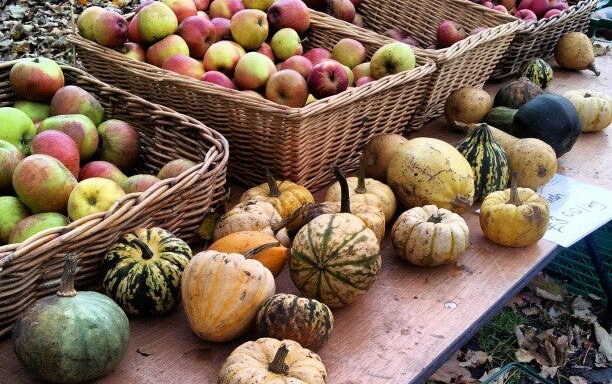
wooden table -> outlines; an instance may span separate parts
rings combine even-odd
[[[377,281],[362,299],[349,307],[334,310],[335,326],[328,344],[319,353],[329,371],[328,382],[349,384],[402,383],[422,383],[546,265],[560,249],[553,243],[543,240],[531,247],[514,249],[497,246],[484,238],[474,208],[464,216],[470,228],[470,246],[455,265],[427,269],[412,266],[394,256],[388,235],[382,245],[383,265]],[[237,345],[252,338],[251,334],[233,342],[221,344],[208,343],[197,338],[189,329],[183,311],[180,307],[174,314],[160,318],[131,318],[132,337],[127,355],[113,374],[95,382],[111,384],[140,383],[215,383],[221,363]],[[612,139],[609,127],[606,131],[581,136],[576,146],[559,160],[559,173],[612,190]],[[569,89],[611,90],[610,73],[612,69],[612,60],[608,57],[597,59],[602,75],[596,79],[590,72],[571,73],[555,67],[555,79],[550,90],[561,93]],[[9,338],[0,341],[0,383],[36,383],[16,360]],[[462,136],[449,131],[441,118],[428,123],[424,129],[410,136],[435,136],[455,144]],[[277,279],[277,292],[297,293],[286,269]],[[233,199],[237,198],[243,189],[233,184]],[[488,84],[485,88],[493,93],[500,84]],[[315,195],[320,199],[322,190]]]

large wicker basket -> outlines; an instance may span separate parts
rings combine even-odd
[[[85,217],[64,227],[45,231],[33,236],[24,242],[0,247],[0,337],[9,332],[17,315],[37,299],[57,291],[65,253],[76,250],[80,258],[76,282],[80,288],[90,288],[100,284],[99,268],[104,252],[123,234],[138,227],[161,226],[191,243],[196,237],[196,230],[207,212],[225,197],[226,167],[228,156],[228,144],[223,136],[194,119],[177,113],[167,108],[156,105],[99,81],[81,70],[64,65],[63,70],[67,84],[77,85],[97,95],[105,109],[106,117],[121,119],[130,123],[137,129],[142,143],[141,160],[137,171],[155,173],[167,162],[180,156],[199,163],[177,177],[160,181],[145,192],[128,194],[114,205],[109,211]],[[16,100],[7,78],[14,62],[0,63],[0,106],[10,106]]]
[[[503,79],[514,76],[523,70],[530,60],[537,57],[545,59],[551,58],[556,44],[560,37],[569,32],[587,32],[591,15],[597,8],[598,0],[569,0],[570,8],[559,15],[548,19],[542,19],[532,23],[526,23],[525,28],[517,33],[504,56],[499,62],[491,76],[495,79]]]
[[[382,33],[391,28],[398,28],[406,32],[424,47],[436,43],[437,26],[444,20],[453,20],[468,31],[480,26],[488,27],[486,30],[458,42],[447,48],[441,49],[417,49],[418,54],[435,60],[437,69],[429,86],[429,94],[426,103],[417,118],[427,120],[442,114],[446,99],[452,91],[469,86],[479,87],[483,85],[505,52],[515,35],[523,26],[516,18],[486,8],[467,0],[441,0],[433,2],[418,0],[381,1],[377,0],[362,0],[357,10],[363,16],[364,28]],[[408,129],[419,128],[417,123]]]
[[[234,90],[223,88],[166,71],[149,64],[130,60],[114,50],[102,47],[79,36],[72,35],[68,39],[76,44],[78,56],[89,72],[110,83],[196,118],[222,133],[231,144],[229,175],[248,185],[264,183],[265,167],[279,178],[289,179],[315,189],[324,185],[333,179],[328,166],[332,162],[347,170],[356,168],[358,160],[358,152],[372,136],[384,133],[399,133],[410,123],[415,112],[422,105],[435,65],[431,60],[417,56],[418,66],[413,70],[390,76],[312,103],[302,108],[290,108]],[[356,29],[321,13],[313,12],[305,49],[312,47],[325,47],[331,49],[340,38],[351,37],[362,42],[371,56],[377,48],[392,40],[369,31]]]

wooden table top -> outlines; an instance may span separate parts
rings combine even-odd
[[[492,316],[553,258],[559,246],[544,240],[530,247],[515,249],[498,246],[483,238],[475,206],[464,216],[470,228],[470,246],[455,265],[432,268],[422,268],[411,266],[394,255],[388,235],[382,245],[382,269],[376,282],[364,297],[351,306],[334,310],[335,326],[328,344],[318,352],[327,368],[329,383],[357,384],[398,383],[421,383],[440,366]],[[221,363],[237,345],[254,337],[251,333],[233,342],[218,344],[202,341],[190,331],[183,311],[181,307],[171,315],[159,318],[131,318],[131,338],[128,352],[114,373],[95,382],[109,384],[140,383],[216,383]],[[600,132],[582,135],[573,150],[559,159],[559,173],[612,190],[611,128]],[[612,60],[609,56],[596,60],[603,74],[597,78],[587,71],[579,73],[564,71],[554,66],[555,79],[549,90],[560,93],[570,89],[585,88],[610,92]],[[9,337],[0,341],[0,383],[37,383],[16,360]],[[461,138],[460,134],[450,132],[442,119],[436,119],[409,137],[434,136],[455,143]],[[291,282],[287,267],[277,279],[277,292],[299,293]],[[243,189],[232,184],[232,197],[237,198]],[[500,84],[488,84],[485,88],[493,93]],[[320,199],[322,190],[315,195]]]

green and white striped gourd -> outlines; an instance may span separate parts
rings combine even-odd
[[[457,149],[467,160],[474,172],[475,178],[475,192],[474,199],[479,200],[483,198],[491,192],[504,189],[508,183],[510,171],[508,159],[502,147],[495,141],[487,124],[483,123],[475,129],[457,145]]]
[[[118,303],[126,313],[134,315],[144,314],[149,315],[168,313],[180,300],[180,286],[182,273],[192,256],[192,252],[188,245],[182,240],[161,228],[154,227],[149,229],[141,228],[132,233],[125,235],[108,251],[103,260],[102,267],[105,274],[103,285],[105,292]]]
[[[531,60],[525,68],[522,75],[526,77],[542,89],[547,88],[552,81],[553,77],[553,71],[551,66],[547,62],[540,58],[535,58]]]

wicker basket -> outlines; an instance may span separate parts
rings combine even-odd
[[[546,60],[552,57],[555,46],[560,37],[569,32],[587,32],[590,20],[590,16],[597,8],[598,0],[569,0],[570,8],[559,15],[548,19],[542,19],[536,22],[525,24],[525,29],[517,33],[504,56],[499,62],[491,76],[494,79],[499,80],[514,76],[522,71],[531,59],[538,57]]]
[[[182,157],[199,163],[177,177],[160,181],[145,192],[128,194],[119,201],[107,212],[88,216],[71,223],[66,227],[47,230],[31,237],[24,242],[0,247],[0,337],[9,332],[17,315],[37,299],[50,294],[57,290],[66,252],[77,251],[80,257],[76,281],[80,288],[90,288],[100,285],[99,266],[104,252],[123,234],[138,227],[161,226],[189,242],[195,240],[197,229],[207,211],[216,205],[224,198],[228,155],[228,143],[222,136],[196,120],[152,103],[101,82],[82,71],[65,65],[63,71],[67,84],[77,85],[97,95],[103,106],[107,117],[121,119],[133,125],[139,133],[142,145],[141,161],[137,171],[156,173],[167,161]],[[11,106],[15,99],[7,77],[14,62],[0,63],[0,106]]]
[[[323,186],[333,179],[328,165],[333,162],[346,170],[357,168],[358,152],[372,136],[383,133],[399,133],[410,123],[414,113],[422,105],[435,65],[431,60],[417,56],[417,68],[370,83],[312,103],[302,108],[291,108],[233,90],[223,88],[166,71],[148,64],[127,59],[121,54],[74,35],[68,39],[76,44],[78,56],[89,72],[110,83],[196,118],[220,132],[229,140],[231,148],[229,167],[229,175],[248,185],[264,183],[264,168],[268,167],[275,176],[294,181],[315,189]],[[332,47],[340,38],[351,37],[361,41],[370,55],[379,47],[392,40],[365,30],[359,31],[321,13],[313,12],[305,47]]]
[[[443,19],[451,19],[469,31],[480,26],[488,27],[488,29],[454,44],[450,47],[443,49],[417,49],[417,54],[434,59],[437,69],[429,87],[430,93],[426,104],[417,117],[425,121],[442,114],[446,99],[452,91],[469,86],[479,87],[483,85],[505,52],[517,31],[523,28],[522,22],[511,16],[494,11],[467,0],[442,0],[434,2],[418,0],[381,1],[376,0],[362,0],[357,11],[362,15],[365,27],[381,34],[393,27],[403,30],[425,47],[436,42],[437,27]],[[419,124],[414,124],[409,129],[419,128]]]

